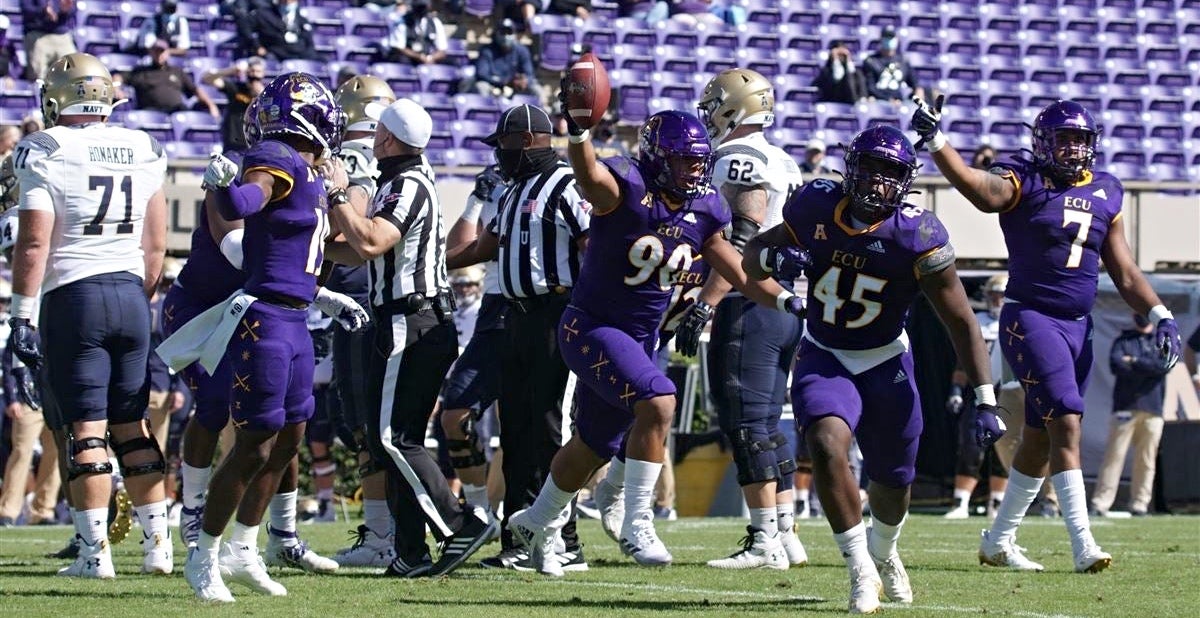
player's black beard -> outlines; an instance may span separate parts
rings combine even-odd
[[[509,149],[495,149],[500,174],[510,180],[523,178],[546,170],[555,165],[559,160],[556,152],[550,147],[517,150]]]

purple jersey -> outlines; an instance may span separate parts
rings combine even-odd
[[[999,217],[1009,255],[1009,282],[1005,295],[1050,316],[1073,319],[1090,313],[1097,295],[1101,248],[1112,224],[1121,214],[1123,187],[1115,177],[1103,172],[1089,172],[1079,184],[1062,189],[1052,189],[1032,165],[1022,160],[1003,164],[991,170],[1010,180],[1018,190],[1018,197]]]
[[[674,333],[687,311],[697,300],[710,271],[709,265],[703,260],[702,256],[696,255],[689,271],[680,273],[675,282],[672,293],[671,300],[663,316],[660,328],[660,340],[666,335]]]
[[[812,263],[807,272],[809,278],[807,332],[819,344],[833,349],[862,350],[877,348],[895,341],[901,334],[907,322],[910,305],[919,292],[919,276],[934,272],[953,262],[953,252],[946,229],[932,213],[911,205],[896,210],[889,218],[861,230],[852,228],[848,209],[849,201],[840,184],[826,179],[818,179],[808,184],[788,201],[783,212],[784,222],[796,242],[810,251]]]
[[[689,207],[672,209],[658,195],[648,193],[637,162],[624,156],[603,160],[620,184],[623,201],[615,210],[604,215],[594,214],[589,235],[589,244],[572,297],[572,304],[599,321],[616,326],[639,341],[655,335],[682,272],[690,272],[695,256],[710,237],[723,231],[730,224],[730,215],[713,190],[691,201]]]
[[[248,277],[244,289],[254,296],[281,296],[310,303],[316,294],[317,278],[323,259],[323,243],[329,231],[325,190],[316,170],[291,147],[281,142],[266,140],[251,148],[246,154],[242,165],[243,175],[251,171],[263,171],[276,177],[276,192],[262,210],[246,218],[243,244],[244,262]]]

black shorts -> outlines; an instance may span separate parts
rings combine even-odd
[[[334,327],[332,356],[334,367],[334,379],[333,383],[339,403],[329,410],[334,425],[348,428],[352,431],[363,430],[371,417],[368,402],[367,381],[372,342],[375,336],[375,327],[373,322],[369,327],[357,332],[350,332],[340,327]]]
[[[485,295],[482,301],[473,336],[445,380],[442,392],[442,408],[447,410],[472,409],[477,413],[488,408],[499,397],[500,381],[500,353],[505,345],[503,322],[508,305],[501,295]]]

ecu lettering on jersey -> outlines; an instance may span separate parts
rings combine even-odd
[[[945,270],[955,262],[955,253],[951,244],[947,243],[919,257],[914,263],[914,273],[919,278]]]

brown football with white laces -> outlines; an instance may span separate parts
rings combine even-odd
[[[601,120],[607,111],[611,96],[610,84],[606,70],[599,58],[591,52],[587,52],[570,66],[565,82],[567,110],[574,122],[583,129],[590,129]]]

